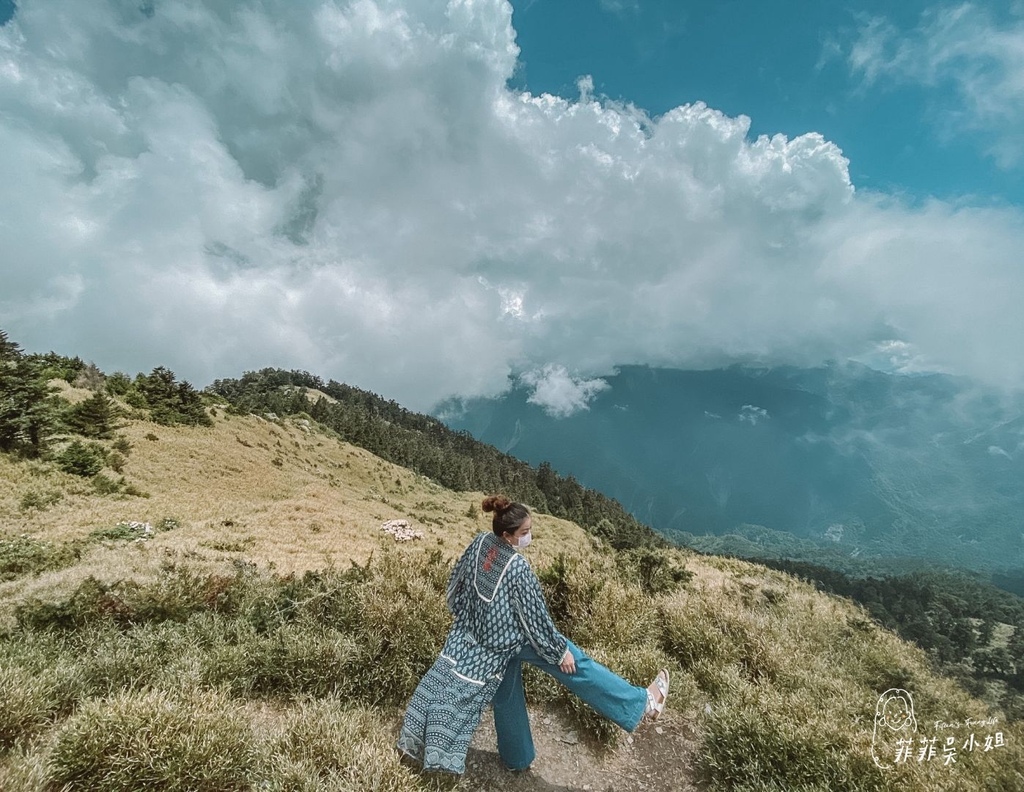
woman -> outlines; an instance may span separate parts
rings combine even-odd
[[[533,761],[533,748],[522,689],[520,663],[530,662],[552,674],[606,716],[631,732],[645,718],[654,719],[662,712],[668,688],[668,673],[663,669],[648,689],[633,686],[585,655],[558,632],[548,613],[539,582],[526,559],[517,552],[532,542],[532,518],[526,506],[492,494],[483,500],[482,510],[493,513],[492,532],[479,534],[468,546],[454,568],[445,596],[454,621],[439,657],[419,683],[410,702],[398,740],[398,749],[427,769],[463,774],[470,741],[485,707],[494,700],[499,753],[508,767],[522,770]]]

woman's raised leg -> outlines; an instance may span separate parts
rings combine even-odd
[[[529,644],[510,662],[493,702],[499,754],[506,765],[513,769],[525,768],[533,761],[535,750],[530,729],[522,683],[521,662],[528,662],[556,679],[600,714],[630,732],[634,731],[642,719],[647,706],[647,689],[633,685],[589,656],[570,641],[568,647],[576,661],[576,672],[568,675],[557,666],[544,661]]]

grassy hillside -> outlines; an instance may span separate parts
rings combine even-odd
[[[172,427],[131,419],[100,446],[121,448],[123,458],[101,474],[127,483],[104,495],[91,480],[63,472],[51,461],[0,459],[0,789],[415,790],[438,786],[399,764],[391,746],[404,703],[439,649],[449,622],[442,598],[451,559],[486,522],[478,507],[482,492],[454,492],[344,442],[317,423],[233,415],[213,407],[211,427]],[[592,789],[833,790],[1018,790],[1024,787],[1021,727],[933,672],[924,653],[878,626],[862,609],[789,575],[747,562],[658,547],[616,551],[573,524],[539,513],[529,557],[540,573],[556,620],[575,641],[628,678],[644,684],[662,664],[674,671],[673,692],[662,731],[635,736],[635,744],[659,745],[678,775],[662,784],[621,781],[607,769],[635,747],[541,675],[528,676],[531,707],[567,721],[595,747],[588,782]],[[895,756],[896,744],[878,739],[874,722],[879,696],[892,687],[911,691],[917,728],[909,761],[880,770],[871,755]],[[380,531],[382,522],[405,518],[424,538],[399,545]],[[494,789],[551,789],[545,781],[500,776]],[[493,788],[473,770],[459,788]],[[956,763],[944,763],[946,742],[957,748]],[[84,400],[89,392],[63,388],[70,400]],[[979,742],[974,750],[962,749],[972,733]]]
[[[364,563],[380,542],[382,522],[404,518],[425,535],[418,544],[441,550],[446,557],[456,554],[484,525],[478,507],[482,493],[452,493],[415,474],[384,461],[306,422],[229,415],[226,410],[213,408],[211,429],[158,425],[143,421],[125,421],[119,433],[131,446],[122,475],[144,495],[98,497],[91,483],[39,461],[22,462],[0,455],[0,479],[7,484],[0,493],[0,531],[58,545],[79,542],[87,551],[73,568],[1,584],[6,611],[18,597],[72,585],[83,576],[94,575],[103,580],[150,573],[168,557],[182,558],[211,567],[242,557],[264,569],[282,574]],[[182,530],[163,531],[126,551],[122,543],[90,539],[91,535],[128,521],[157,525],[166,520],[182,525]],[[575,553],[589,540],[573,524],[549,517],[542,522],[552,541],[543,543],[551,552],[555,544]],[[90,392],[60,384],[61,395],[73,402],[86,398]]]

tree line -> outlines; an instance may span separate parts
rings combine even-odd
[[[72,435],[92,441],[112,440],[120,420],[125,417],[142,417],[158,423],[209,426],[212,422],[205,409],[202,394],[186,381],[179,381],[169,369],[158,367],[148,374],[139,373],[134,379],[119,371],[107,377],[93,364],[55,353],[27,354],[0,329],[0,452],[31,458],[48,458]],[[94,462],[83,462],[90,454],[97,455],[101,451],[72,439],[70,454],[81,462],[68,472],[94,471]],[[93,391],[85,400],[72,404],[51,384],[56,379]],[[115,395],[127,405],[127,411],[114,400]],[[68,446],[60,452],[66,455]]]
[[[457,491],[501,492],[546,513],[575,522],[618,549],[669,546],[664,538],[629,514],[618,502],[580,484],[572,475],[561,476],[546,462],[536,468],[472,437],[468,432],[454,431],[433,417],[408,410],[373,393],[332,380],[327,381],[304,371],[268,368],[246,373],[239,379],[218,379],[206,390],[227,400],[236,412],[281,415],[306,415],[334,432],[344,440]]]

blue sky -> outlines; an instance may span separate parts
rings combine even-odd
[[[953,80],[939,76],[934,84],[885,78],[871,85],[849,63],[850,50],[872,23],[884,20],[910,42],[928,26],[929,14],[960,5],[903,0],[897,4],[885,0],[752,2],[748,0],[700,0],[684,3],[663,0],[554,2],[550,0],[515,0],[513,17],[522,62],[511,84],[536,92],[575,96],[578,76],[591,74],[596,92],[618,101],[632,102],[656,116],[678,105],[701,101],[728,114],[749,116],[752,135],[783,133],[791,137],[816,130],[840,147],[851,162],[850,175],[856,187],[923,198],[931,196],[977,202],[1024,202],[1024,167],[1001,167],[985,151],[991,137],[1000,133],[999,127],[978,130],[965,124],[951,131],[942,126],[943,115],[960,109]],[[1007,3],[978,3],[973,6],[1002,31],[1022,21],[1008,12]]]
[[[581,410],[617,365],[710,368],[738,363],[808,365],[853,358],[895,372],[944,371],[1010,389],[1024,388],[1024,267],[1024,3],[783,3],[524,0],[513,7],[501,0],[164,0],[25,0],[0,2],[0,188],[0,326],[26,349],[63,351],[130,374],[164,364],[198,385],[265,366],[307,369],[427,410],[446,396],[494,395],[516,378],[546,400]]]

